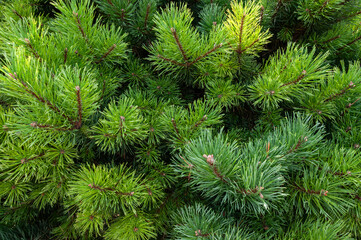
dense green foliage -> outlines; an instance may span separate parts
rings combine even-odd
[[[195,1],[133,0],[0,0],[0,239],[102,239],[113,240],[174,239],[212,239],[216,240],[255,239],[361,239],[361,0],[201,0]]]

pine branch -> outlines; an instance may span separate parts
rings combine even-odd
[[[288,69],[287,68],[287,64],[286,64],[281,71],[280,74],[284,72],[284,70]],[[292,61],[292,59],[289,59],[291,60],[287,63],[291,63]]]
[[[246,195],[251,195],[257,193],[258,191],[262,191],[264,188],[265,187],[260,187],[256,186],[256,188],[252,189],[247,189],[249,190],[243,189],[237,189],[237,193],[238,192],[242,193]],[[264,198],[263,194],[260,192],[259,194],[262,199]]]
[[[202,59],[213,52],[219,48],[223,46],[223,44],[221,43],[215,46],[210,50],[204,54],[198,57],[193,61],[189,63],[185,64],[188,66],[190,66],[194,64]]]
[[[282,156],[283,157],[287,155],[297,151],[301,146],[304,143],[308,141],[308,138],[306,137],[301,137],[297,143],[296,146],[292,147],[287,153]]]
[[[298,190],[305,193],[312,195],[320,195],[320,194],[324,196],[327,196],[328,191],[327,191],[323,189],[320,190],[322,191],[310,190],[309,189],[307,190],[303,187],[301,187],[296,184],[293,186]]]
[[[73,12],[74,16],[76,17],[78,29],[80,30],[83,37],[88,44],[88,39],[85,33],[83,28],[82,28],[78,13]]]
[[[226,181],[223,175],[221,175],[221,174],[214,164],[215,162],[214,156],[212,155],[208,155],[208,156],[205,154],[202,156],[205,157],[207,161],[207,162],[212,169],[214,174],[223,182],[226,183],[228,183],[227,179]]]
[[[68,54],[68,50],[69,49],[65,48],[64,53],[64,62],[62,63],[66,64]]]
[[[336,98],[341,96],[345,94],[347,90],[351,89],[355,87],[355,84],[351,81],[347,87],[341,90],[342,91],[338,93],[330,96],[330,97],[325,100],[325,102],[328,102],[335,99]]]
[[[337,49],[338,53],[335,54],[337,55],[341,54],[340,51],[344,49],[346,47],[351,45],[360,40],[361,40],[361,36],[357,38],[343,46]]]
[[[200,229],[195,231],[195,236],[198,237],[207,237],[211,234],[207,233],[202,233]]]
[[[172,121],[171,119],[173,127],[176,133],[179,140],[183,142],[182,139],[183,139],[180,134],[178,129],[174,118],[172,118]]]
[[[359,196],[355,194],[355,199],[356,199],[360,201],[361,201],[361,196]]]
[[[353,14],[342,18],[337,20],[337,22],[339,22],[346,19],[354,17],[361,14],[361,11],[359,11]]]
[[[134,192],[125,193],[123,192],[117,191],[116,189],[112,188],[103,188],[94,184],[89,184],[88,186],[93,189],[96,189],[102,192],[105,192],[110,191],[114,192],[118,195],[127,196],[133,196],[134,194]]]
[[[33,47],[32,44],[31,44],[29,39],[25,38],[25,41],[27,45],[30,49],[33,54],[36,58],[40,59],[40,56],[39,55]]]
[[[125,119],[125,117],[124,116],[120,116],[120,120],[118,133],[119,131],[122,136],[123,134],[123,123]]]
[[[104,77],[103,82],[102,92],[101,96],[98,101],[99,103],[104,97],[104,95],[106,87],[106,81]]]
[[[97,61],[94,63],[98,64],[102,62],[116,47],[116,44],[113,44],[103,56]]]
[[[192,129],[199,127],[206,119],[207,121],[207,117],[208,116],[204,115],[201,120],[199,120],[194,126],[193,125],[191,129]]]
[[[62,112],[59,108],[54,105],[48,100],[46,100],[42,97],[31,90],[29,88],[27,84],[23,81],[17,78],[17,75],[14,71],[14,74],[9,73],[10,76],[15,80],[19,82],[23,85],[25,91],[27,92],[36,99],[40,102],[46,105],[54,111],[58,113],[70,122],[73,123],[73,120],[68,116],[63,113]]]
[[[188,63],[188,58],[185,53],[183,46],[181,44],[178,36],[175,29],[173,28],[171,28],[172,33],[175,40],[178,46],[178,47],[182,54],[183,58],[186,63]]]
[[[263,20],[264,14],[264,10],[265,10],[264,6],[261,6],[260,19],[259,23],[261,24]]]
[[[77,98],[78,112],[79,119],[74,125],[77,130],[78,129],[81,127],[82,123],[82,103],[80,93],[80,87],[78,86],[75,87],[76,91]]]
[[[22,21],[23,19],[23,18],[16,10],[12,10],[12,12],[18,16]]]
[[[70,128],[65,128],[54,126],[49,125],[45,124],[40,124],[36,122],[32,122],[31,124],[30,122],[30,126],[34,128],[39,128],[52,130],[59,131],[70,131],[75,129],[75,126],[74,126]]]
[[[304,70],[303,70],[301,75],[295,80],[294,81],[283,84],[281,87],[284,87],[290,85],[295,84],[302,80],[306,75],[306,71]]]
[[[181,63],[180,63],[171,59],[167,58],[164,57],[159,54],[158,53],[157,57],[169,62],[170,62],[176,65],[185,67],[188,65]]]
[[[145,17],[144,26],[145,30],[147,27],[147,23],[150,11],[151,4],[149,3],[148,3]]]
[[[337,36],[322,42],[322,44],[325,44],[333,41],[341,37],[341,35],[339,35]]]
[[[274,13],[271,18],[273,20],[275,17],[277,15],[282,3],[282,0],[278,0],[278,2]]]
[[[237,51],[239,54],[242,50],[242,40],[243,30],[244,22],[246,15],[243,15],[241,20],[240,31],[239,42],[239,46],[237,50]]]
[[[240,55],[241,54],[246,51],[246,50],[250,48],[256,43],[260,40],[259,38],[255,40],[250,44],[250,45],[246,47],[242,50],[238,51],[240,50],[236,50],[236,53],[237,51]]]
[[[319,15],[326,6],[329,2],[331,0],[327,0],[325,1],[324,1],[323,5],[321,7],[318,12]]]
[[[31,158],[27,158],[29,159],[25,158],[21,159],[21,164],[25,164],[25,163],[29,162],[38,158],[40,158],[46,154],[44,153],[42,153],[38,155]]]

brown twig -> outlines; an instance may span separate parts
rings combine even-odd
[[[338,53],[335,54],[338,55],[341,53],[339,51],[343,50],[344,48],[351,45],[360,40],[361,40],[361,36],[357,38],[343,46],[337,49]]]
[[[193,125],[191,129],[192,129],[199,127],[206,119],[207,121],[207,117],[208,116],[204,115],[201,120],[199,120],[194,126]]]
[[[31,124],[30,122],[30,126],[34,128],[51,129],[51,130],[62,131],[70,131],[75,129],[75,126],[74,126],[70,128],[65,128],[61,127],[53,126],[46,124],[40,124],[36,122],[32,122]]]
[[[204,154],[203,157],[205,157],[208,164],[212,169],[214,174],[223,182],[225,183],[229,183],[228,182],[224,177],[219,171],[215,165],[215,160],[213,154],[212,155],[208,155]]]
[[[236,53],[237,51],[240,55],[241,54],[246,51],[246,50],[250,48],[256,43],[260,40],[259,38],[255,40],[250,44],[250,45],[246,47],[242,50],[236,50]]]
[[[149,3],[148,3],[145,17],[144,26],[145,30],[147,27],[147,23],[150,11],[151,4]]]
[[[15,80],[19,81],[23,86],[25,91],[27,92],[35,98],[40,102],[46,105],[54,111],[58,113],[65,118],[70,122],[73,123],[73,120],[68,116],[61,112],[61,110],[50,102],[49,100],[45,100],[44,98],[39,95],[36,94],[36,93],[29,89],[28,85],[23,81],[17,78],[17,76],[15,72],[14,73],[14,74],[9,73],[10,76]]]
[[[187,57],[183,47],[181,43],[180,42],[178,35],[175,29],[173,28],[171,28],[171,31],[176,42],[185,62],[188,63],[188,57]]]
[[[158,53],[157,57],[169,62],[170,62],[176,65],[185,67],[188,65],[181,63],[180,63],[171,59],[167,58],[164,57],[159,54]]]
[[[239,52],[240,53],[242,49],[242,40],[243,30],[244,22],[246,15],[243,15],[241,21],[240,29],[239,44],[238,50]]]
[[[195,231],[195,236],[198,237],[207,237],[211,234],[207,233],[202,233],[200,229]]]
[[[310,195],[315,194],[319,195],[320,194],[324,196],[327,196],[328,191],[327,191],[323,189],[321,189],[321,191],[307,189],[307,190],[303,187],[301,187],[296,184],[293,186],[298,190],[305,193],[310,194]]]
[[[274,13],[271,18],[272,19],[274,19],[278,12],[281,6],[282,2],[282,0],[278,0],[278,2]]]
[[[65,48],[64,53],[64,64],[65,64],[67,60],[68,50],[69,49]]]
[[[76,91],[77,100],[78,110],[78,114],[79,118],[77,122],[75,123],[75,127],[76,129],[80,129],[80,128],[82,124],[82,104],[80,92],[80,87],[78,86],[75,87]]]
[[[33,47],[32,44],[31,44],[29,39],[26,38],[24,39],[27,45],[31,50],[31,51],[36,58],[40,59],[40,56],[39,55]]]
[[[97,61],[94,63],[98,64],[102,62],[116,47],[116,44],[113,44],[103,56]]]
[[[18,16],[22,21],[23,19],[23,18],[16,10],[12,10],[12,12]]]
[[[80,19],[78,13],[73,12],[74,16],[76,17],[78,29],[80,30],[83,37],[88,44],[88,39],[84,31],[84,30],[81,25]]]
[[[337,20],[337,22],[339,22],[348,18],[350,18],[358,15],[361,14],[361,11],[359,11],[351,15],[347,16],[344,17]]]
[[[21,159],[21,164],[24,164],[28,162],[36,159],[41,157],[45,155],[45,153],[42,153],[38,155],[31,158],[27,158]]]
[[[303,70],[301,75],[300,76],[299,75],[297,79],[291,82],[286,83],[281,86],[282,87],[284,87],[290,85],[295,84],[302,80],[306,75],[307,72],[304,70]]]
[[[341,37],[341,35],[337,35],[339,36],[336,36],[327,40],[322,42],[322,44],[325,44],[333,41]]]
[[[330,96],[330,97],[325,100],[325,102],[328,102],[332,100],[345,94],[347,90],[351,89],[355,87],[355,84],[351,81],[346,88],[342,89],[341,92],[338,93]]]
[[[213,48],[202,55],[198,57],[193,61],[189,63],[187,63],[187,66],[190,66],[199,61],[205,57],[219,48],[223,46],[223,44],[221,43],[217,45],[213,47]]]
[[[326,6],[329,2],[331,0],[327,0],[325,1],[324,1],[323,5],[321,7],[318,12],[319,15]]]
[[[112,188],[103,188],[94,184],[89,184],[88,186],[93,189],[96,189],[102,192],[111,191],[115,192],[118,195],[129,196],[133,196],[134,194],[134,192],[125,193],[123,192],[117,191],[116,189]]]

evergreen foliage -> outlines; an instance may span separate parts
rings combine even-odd
[[[196,1],[128,0],[0,0],[0,239],[124,239],[128,240],[163,239],[206,239],[223,240],[246,239],[361,239],[361,0],[206,0]]]

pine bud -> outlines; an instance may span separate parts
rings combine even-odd
[[[204,154],[203,157],[205,157],[207,159],[207,163],[211,165],[212,165],[216,162],[215,161],[213,154],[212,155],[208,155]]]
[[[37,125],[37,123],[35,122],[33,122],[29,125],[32,127],[36,127]]]
[[[134,232],[137,232],[139,230],[136,226],[134,229]]]
[[[120,118],[123,122],[125,119],[125,117],[124,116],[120,116]]]
[[[78,91],[80,91],[80,87],[78,86],[77,86],[74,88]]]

